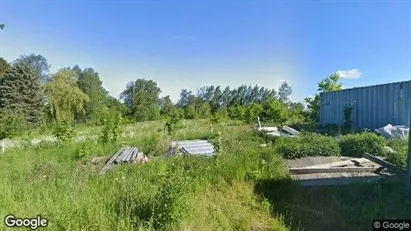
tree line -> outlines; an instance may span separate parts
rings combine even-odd
[[[308,108],[306,109],[302,103],[292,102],[289,98],[292,93],[292,88],[287,82],[283,82],[278,89],[268,89],[264,87],[245,85],[232,89],[228,86],[203,86],[195,92],[186,89],[182,89],[177,103],[173,104],[169,96],[160,97],[161,90],[155,81],[142,78],[137,79],[128,83],[118,99],[109,95],[108,91],[102,86],[102,82],[97,71],[90,67],[82,69],[78,66],[62,68],[55,73],[50,73],[50,65],[45,57],[35,54],[23,55],[10,63],[0,57],[0,138],[8,137],[18,133],[22,130],[61,123],[101,125],[105,118],[115,115],[120,115],[130,122],[153,120],[172,117],[191,119],[216,117],[221,118],[243,120],[249,122],[255,121],[258,115],[262,121],[270,121],[276,123],[283,123],[287,121],[310,122],[319,122],[319,94],[312,98],[307,98]],[[319,91],[339,90],[342,86],[338,83],[339,77],[337,73],[319,82]]]

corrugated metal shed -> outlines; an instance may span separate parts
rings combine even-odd
[[[405,81],[392,83],[341,90],[339,91],[320,93],[320,121],[321,125],[332,124],[343,125],[344,115],[344,109],[346,105],[353,107],[351,119],[353,122],[353,126],[357,129],[374,129],[382,127],[388,124],[397,125],[404,125],[409,126],[409,108],[411,101],[411,81]]]
[[[215,155],[215,149],[213,145],[206,140],[185,140],[181,141],[175,141],[171,143],[171,146],[169,150],[169,154],[174,154],[173,151],[176,146],[180,152],[184,154],[198,155],[213,156]]]

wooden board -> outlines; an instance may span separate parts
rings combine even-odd
[[[362,164],[360,163],[371,162],[367,159],[363,158],[359,158],[357,159],[353,159],[341,161],[328,163],[324,164],[315,165],[304,167],[305,168],[325,168],[334,167],[351,166],[355,164],[355,163]]]
[[[119,155],[123,153],[123,151],[127,149],[129,147],[124,147],[122,148],[115,153],[110,159],[103,167],[100,172],[100,174],[104,174],[114,166],[114,162]]]
[[[399,168],[392,164],[382,159],[367,153],[365,153],[364,156],[364,158],[368,159],[382,166],[391,170],[398,171],[399,171]]]
[[[355,173],[356,172],[360,173],[365,172],[372,172],[376,171],[379,167],[329,167],[327,168],[290,168],[289,171],[292,174],[303,174],[322,173],[334,173],[351,172]]]

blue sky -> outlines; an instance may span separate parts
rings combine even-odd
[[[205,85],[218,85],[236,87],[242,84],[260,85],[269,88],[277,88],[281,81],[288,81],[293,89],[292,99],[298,101],[316,92],[318,81],[338,70],[345,76],[343,83],[346,88],[407,80],[411,79],[410,18],[411,4],[409,0],[365,1],[318,1],[314,0],[296,1],[255,0],[251,1],[210,0],[186,1],[179,0],[157,1],[113,1],[49,0],[37,1],[3,0],[0,4],[0,23],[5,23],[6,27],[1,34],[1,55],[11,62],[22,54],[34,53],[44,55],[52,66],[52,71],[68,66],[92,67],[99,72],[105,88],[116,98],[125,87],[127,82],[141,78],[154,79],[165,94],[176,100],[182,87],[193,90]]]

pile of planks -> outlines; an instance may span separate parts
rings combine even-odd
[[[100,174],[104,174],[111,169],[117,164],[124,164],[140,162],[146,163],[148,160],[147,156],[145,155],[141,152],[135,147],[125,146],[118,150],[106,163],[103,167],[100,172]]]

